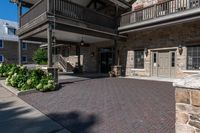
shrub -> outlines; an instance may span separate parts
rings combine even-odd
[[[37,64],[43,64],[43,65],[47,64],[47,51],[43,49],[40,48],[36,50],[33,55],[33,59],[32,57],[33,61]]]
[[[46,73],[40,69],[29,70],[25,67],[24,66],[18,67],[15,65],[11,65],[1,64],[0,67],[0,73],[4,73],[0,75],[6,77],[6,85],[9,85],[16,88],[20,91],[31,90],[29,89],[35,88],[39,91],[51,91],[55,90],[55,83],[51,74],[47,73]]]

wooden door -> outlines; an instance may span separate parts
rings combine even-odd
[[[157,70],[158,68],[158,76],[161,77],[170,77],[170,60],[169,51],[165,51],[167,52],[158,52],[158,63],[157,68],[158,66]]]

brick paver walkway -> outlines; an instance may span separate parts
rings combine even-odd
[[[171,83],[128,79],[106,78],[101,79],[95,79],[82,81],[74,83],[67,84],[63,86],[63,88],[56,92],[31,94],[23,96],[21,98],[41,111],[46,114],[51,118],[59,123],[69,130],[73,133],[175,133],[175,108],[174,89]]]

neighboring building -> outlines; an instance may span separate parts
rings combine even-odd
[[[183,77],[189,74],[200,73],[200,0],[139,0],[133,3],[133,0],[110,0],[106,1],[102,0],[95,1],[87,0],[73,0],[69,1],[59,0],[54,1],[50,0],[42,0],[39,2],[35,1],[22,0],[22,4],[18,4],[20,10],[20,5],[32,8],[20,18],[21,26],[18,32],[21,40],[25,39],[33,41],[38,40],[47,42],[49,58],[49,67],[53,66],[52,61],[52,55],[59,55],[58,61],[63,67],[67,69],[70,63],[74,68],[75,64],[82,65],[85,72],[101,72],[106,73],[111,70],[112,65],[122,65],[124,75],[129,76],[151,76],[173,78]],[[120,26],[118,23],[118,19],[120,15]]]
[[[13,63],[18,63],[18,38],[16,34],[16,32],[18,28],[18,24],[15,22],[0,19],[0,62]],[[40,43],[33,42],[29,42],[25,41],[22,44],[22,59],[23,64],[26,64],[33,63],[32,58],[33,53],[40,45]]]

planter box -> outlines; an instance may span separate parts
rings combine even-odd
[[[15,95],[18,96],[27,94],[39,92],[37,90],[33,89],[32,89],[25,91],[20,91],[15,88],[11,86],[7,86],[5,83],[5,80],[1,80],[0,83],[3,87]]]

